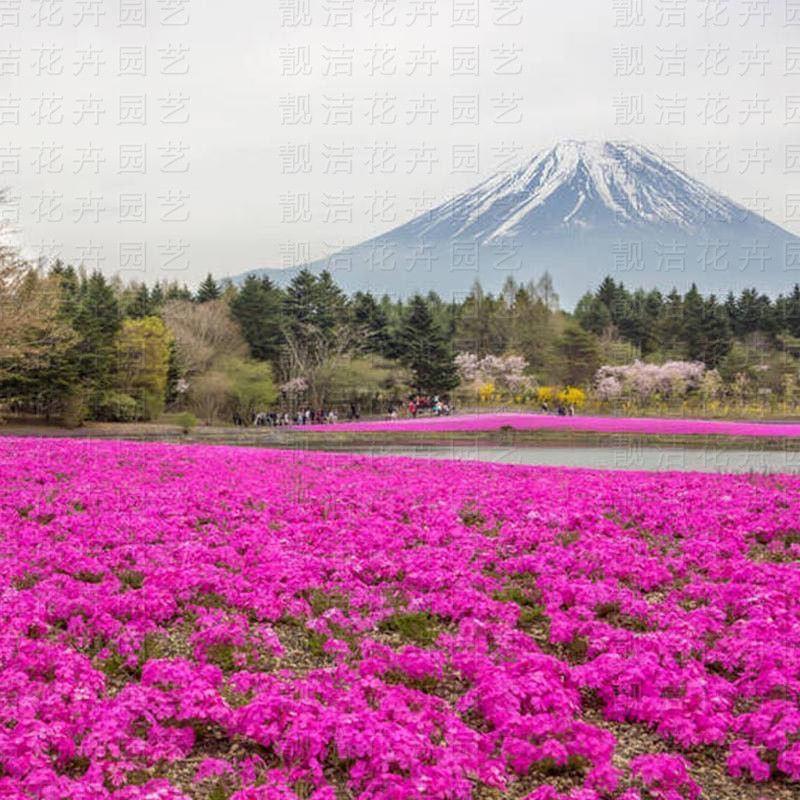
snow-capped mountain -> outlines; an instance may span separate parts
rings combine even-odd
[[[598,228],[613,226],[625,227],[676,226],[688,232],[701,230],[702,221],[711,218],[729,225],[742,220],[745,210],[674,168],[646,149],[622,143],[566,141],[536,156],[511,174],[494,176],[434,210],[429,221],[424,219],[411,223],[422,236],[440,235],[473,236],[484,242],[506,237],[541,235],[546,232]]]
[[[464,293],[477,278],[488,290],[496,290],[509,275],[522,283],[549,269],[567,305],[608,273],[632,286],[686,287],[694,281],[705,291],[724,292],[753,284],[765,290],[781,291],[800,278],[800,239],[685,174],[646,148],[620,142],[585,142],[568,140],[538,154],[514,171],[498,174],[394,230],[311,265],[312,269],[330,269],[337,281],[348,290],[366,289],[403,295],[433,289],[445,296]],[[296,271],[261,270],[283,282]]]

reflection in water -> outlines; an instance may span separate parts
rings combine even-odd
[[[475,443],[471,445],[429,446],[404,447],[379,445],[351,449],[347,452],[375,455],[395,455],[431,459],[453,459],[524,465],[564,466],[603,469],[663,471],[744,472],[800,473],[800,451],[692,448],[662,446],[626,446],[600,447],[520,446],[504,448],[500,446]]]

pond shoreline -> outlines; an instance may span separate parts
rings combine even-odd
[[[416,431],[392,430],[355,432],[337,430],[335,425],[325,430],[307,431],[300,428],[239,428],[231,426],[199,426],[185,434],[175,425],[159,423],[91,423],[76,429],[44,424],[19,424],[11,422],[0,426],[0,437],[24,437],[177,442],[304,450],[345,450],[386,447],[423,448],[494,446],[505,448],[559,447],[658,448],[708,449],[759,452],[800,452],[800,438],[736,436],[701,434],[651,434],[623,432],[610,433],[564,429],[537,430],[501,429],[478,431]]]

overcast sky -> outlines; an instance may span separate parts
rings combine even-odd
[[[209,269],[219,276],[318,257],[389,229],[505,166],[504,157],[523,159],[563,138],[635,140],[668,155],[694,176],[800,234],[800,0],[570,0],[566,2],[497,0],[189,0],[20,0],[18,17],[10,0],[0,15],[0,179],[10,195],[3,212],[29,250],[151,281],[165,276],[196,283]]]

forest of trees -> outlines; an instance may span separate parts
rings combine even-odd
[[[429,293],[400,300],[359,292],[347,297],[328,273],[301,272],[283,289],[264,277],[250,276],[238,287],[209,275],[194,291],[175,283],[126,283],[60,263],[43,270],[24,263],[12,249],[0,251],[0,402],[5,411],[60,419],[75,425],[86,419],[109,420],[155,419],[166,409],[190,410],[207,420],[235,415],[245,418],[269,406],[302,402],[318,407],[360,401],[372,403],[401,400],[410,393],[451,393],[458,385],[457,355],[522,357],[532,381],[547,385],[590,387],[600,366],[677,360],[698,361],[717,371],[724,385],[779,392],[797,378],[800,349],[800,286],[787,296],[771,298],[753,288],[722,299],[701,295],[694,286],[687,293],[631,290],[609,277],[582,298],[572,313],[562,310],[550,275],[525,285],[509,280],[498,295],[485,293],[478,284],[458,303]]]

